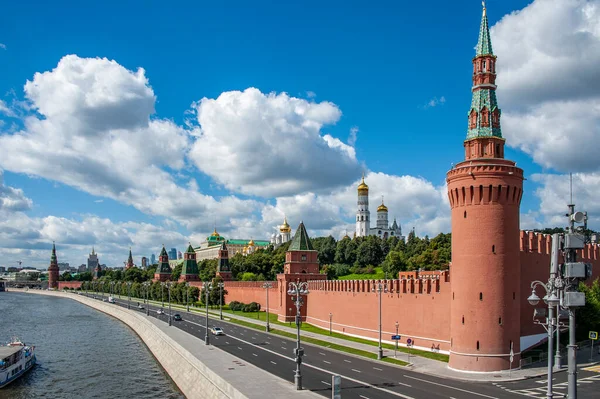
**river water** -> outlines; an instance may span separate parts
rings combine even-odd
[[[185,398],[137,335],[120,321],[73,300],[42,295],[11,292],[0,292],[0,343],[4,344],[16,336],[26,343],[34,345],[38,364],[23,377],[0,390],[0,399],[58,398],[62,399],[101,398]]]

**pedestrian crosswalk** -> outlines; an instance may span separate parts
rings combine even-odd
[[[511,388],[511,383],[495,383],[493,384],[507,392],[513,393],[532,398],[547,398],[547,379],[541,379],[535,381],[537,385],[526,388],[518,389]],[[563,382],[553,384],[553,398],[556,399],[567,398],[568,382]],[[578,379],[577,384],[579,386],[596,383],[600,382],[600,374],[589,377]],[[590,370],[593,371],[600,372],[600,370]],[[594,367],[598,369],[598,366]]]

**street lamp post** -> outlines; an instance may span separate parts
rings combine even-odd
[[[151,283],[148,281],[147,281],[143,283],[143,284],[145,288],[146,304],[146,315],[149,316],[149,288]]]
[[[297,330],[297,344],[294,352],[296,365],[295,375],[294,377],[297,391],[302,389],[302,377],[300,368],[304,351],[300,346],[300,336],[301,314],[300,310],[303,302],[302,297],[309,294],[307,282],[290,282],[288,292],[287,292],[290,296],[296,307],[296,315],[295,319]]]
[[[376,284],[375,290],[379,296],[379,342],[377,358],[379,360],[383,359],[382,338],[382,294],[387,291],[387,286],[383,283],[380,282]]]
[[[164,282],[161,282],[161,307],[164,308]]]
[[[132,282],[127,282],[128,290],[128,309],[130,309],[131,292],[131,290]]]
[[[273,288],[273,284],[269,282],[265,282],[262,287],[266,289],[266,332],[270,332],[269,310],[269,288]]]
[[[540,298],[536,295],[535,290],[537,286],[541,286],[545,290],[546,294],[543,298],[548,307],[547,319],[546,323],[536,321],[536,324],[540,324],[546,329],[548,336],[548,362],[547,369],[548,369],[547,390],[546,399],[553,399],[552,384],[552,377],[553,373],[552,362],[552,358],[554,330],[555,321],[554,316],[554,312],[555,306],[559,303],[559,299],[556,295],[555,290],[555,273],[551,272],[551,276],[547,284],[536,280],[531,283],[532,293],[528,300],[529,303],[534,306],[539,302]],[[556,321],[556,326],[558,329],[558,318]]]
[[[208,331],[209,326],[208,325],[209,321],[208,310],[209,290],[211,289],[212,285],[209,281],[204,283],[205,293],[205,304],[206,312],[205,329],[206,333],[205,334],[205,345],[209,345],[210,344],[209,339],[209,329]]]
[[[398,341],[397,337],[399,334],[399,323],[397,320],[395,323],[396,338],[395,341],[395,350],[394,357],[398,356],[397,355],[398,345]]]
[[[190,312],[189,297],[189,293],[190,285],[187,281],[185,284],[186,290],[186,301],[187,311],[188,313]]]
[[[172,318],[171,299],[171,290],[172,282],[167,282],[168,295],[169,311],[169,322],[168,320],[169,326],[172,326]]]
[[[331,312],[329,314],[329,334],[332,335],[332,316],[333,316]]]
[[[223,300],[223,294],[224,282],[220,282],[218,283],[219,291],[219,300],[220,316],[220,320],[223,320],[222,304]]]

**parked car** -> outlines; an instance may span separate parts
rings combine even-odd
[[[211,327],[210,330],[212,334],[218,336],[220,335],[224,335],[224,331],[219,327]]]
[[[137,308],[138,306],[138,309],[144,309],[144,306],[142,304],[138,304]]]
[[[163,315],[164,313],[165,312],[161,309],[159,309],[155,312],[159,315]]]
[[[173,320],[177,321],[181,321],[182,319],[182,318],[180,314],[176,314],[173,316]]]

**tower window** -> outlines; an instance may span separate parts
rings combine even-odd
[[[486,72],[486,62],[484,59],[482,62],[482,68],[483,72]]]
[[[480,350],[480,345],[479,341],[477,341],[476,346],[477,350]]]
[[[462,323],[464,326],[465,321],[464,316],[462,316]]]
[[[301,258],[302,261],[306,261],[307,258],[306,255],[302,255]]]
[[[502,319],[500,316],[498,323],[499,321],[499,325],[502,325]]]
[[[464,211],[464,218],[467,218],[467,211]]]
[[[481,302],[483,299],[483,295],[481,291],[479,294],[479,298]]]
[[[455,294],[454,291],[452,295],[453,297],[453,301],[455,297]]]
[[[492,252],[495,253],[495,245],[492,245]]]
[[[516,294],[517,293],[513,292],[513,300],[517,299],[516,298]]]

